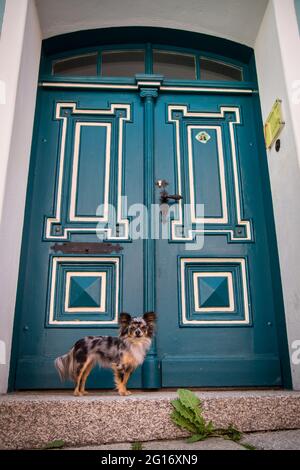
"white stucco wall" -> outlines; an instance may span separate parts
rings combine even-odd
[[[70,9],[70,0],[38,0],[40,19],[37,13],[34,0],[8,0],[0,40],[0,79],[6,83],[6,103],[0,105],[1,144],[0,149],[0,247],[1,272],[0,293],[1,298],[0,331],[0,393],[7,390],[8,367],[11,344],[25,201],[41,42],[41,37],[88,28],[124,25],[139,25],[173,27],[212,34],[255,46],[263,114],[265,119],[276,97],[283,99],[286,126],[282,134],[282,149],[280,153],[271,150],[268,156],[277,232],[285,304],[290,347],[294,340],[300,339],[300,297],[299,293],[300,265],[300,256],[297,243],[300,231],[300,173],[299,169],[300,149],[299,115],[300,105],[292,100],[292,85],[294,80],[300,80],[298,54],[300,37],[296,35],[296,19],[293,0],[271,0],[257,35],[266,4],[266,0],[221,0],[187,0],[182,9],[182,2],[178,2],[178,8],[169,0],[128,0],[124,1],[118,0],[71,0],[74,8]],[[300,366],[293,365],[293,380],[295,388],[300,388]],[[6,365],[2,364],[1,353],[3,346],[2,340],[6,345]],[[101,4],[104,11],[98,11]]]
[[[253,46],[268,0],[150,0],[36,0],[44,39],[60,34],[88,29],[124,26],[148,26],[172,28],[204,33],[225,38],[248,45]]]
[[[268,151],[268,159],[279,253],[286,318],[290,352],[293,352],[292,345],[295,340],[300,340],[300,252],[299,247],[300,225],[300,83],[300,43],[294,5],[294,0],[271,0],[268,6],[255,43],[255,50],[262,110],[264,120],[266,119],[276,98],[282,99],[283,103],[284,119],[286,124],[280,137],[281,141],[281,151],[277,153],[274,147]],[[300,365],[291,364],[294,389],[300,389]],[[298,100],[296,90],[296,80],[298,80]]]
[[[0,321],[0,331],[1,351],[5,343],[6,355],[6,361],[0,360],[0,393],[6,391],[8,375],[15,304],[21,242],[30,151],[37,85],[41,42],[41,32],[34,0],[7,0],[6,5],[0,41],[0,78],[5,84],[6,92],[5,103],[0,104],[0,127],[1,131],[0,162],[0,261],[1,265],[0,276],[0,296],[1,300]]]

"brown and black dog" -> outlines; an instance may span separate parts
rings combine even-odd
[[[95,365],[98,364],[103,367],[113,369],[115,384],[120,395],[125,396],[130,394],[126,387],[129,378],[131,374],[138,366],[142,364],[147,352],[150,348],[155,326],[156,316],[154,312],[147,312],[141,317],[132,317],[127,313],[120,313],[120,329],[118,337],[106,336],[88,336],[78,340],[69,352],[55,360],[55,366],[60,376],[61,380],[72,379],[76,385],[74,392],[74,396],[81,396],[86,394],[85,385],[88,376]]]

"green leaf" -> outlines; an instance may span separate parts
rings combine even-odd
[[[193,411],[199,407],[201,403],[199,398],[194,393],[189,390],[185,389],[178,389],[178,395],[181,402],[184,406],[192,410]]]
[[[256,447],[250,444],[246,443],[241,443],[241,444],[245,449],[250,450],[256,450]]]
[[[196,425],[199,429],[203,430],[202,429],[206,428],[206,425],[205,420],[202,415],[202,411],[199,409],[200,410],[195,409],[193,412],[194,416],[194,421]]]
[[[215,429],[212,421],[206,422],[202,414],[203,412],[200,399],[194,393],[189,390],[179,388],[178,393],[179,398],[171,401],[171,403],[174,409],[171,415],[173,422],[180,427],[189,431],[192,435],[188,440],[188,442],[193,442],[200,441],[212,436],[218,437],[222,437],[226,439],[230,439],[237,442],[241,439],[242,435],[240,432],[231,425],[224,429]]]
[[[195,434],[193,435],[189,438],[187,440],[188,443],[192,443],[205,440],[207,437],[207,435],[205,434]]]
[[[176,400],[172,400],[171,403],[175,410],[179,413],[186,419],[190,421],[191,423],[195,425],[195,415],[192,410],[189,409],[184,406],[180,400],[181,399],[174,399]]]
[[[137,441],[135,443],[134,441],[131,445],[131,450],[137,451],[138,450],[143,450],[143,447],[141,442]]]
[[[230,439],[236,442],[238,442],[240,441],[242,437],[242,433],[235,428],[231,425],[230,424],[226,430],[225,428],[226,434],[228,437]]]
[[[215,429],[213,424],[212,421],[209,421],[208,425],[207,423],[206,425],[206,429],[207,433],[211,434],[213,433]]]
[[[242,434],[241,432],[236,429],[231,425],[227,427],[229,428],[221,429],[216,429],[213,434],[216,436],[219,436],[224,438],[225,439],[229,439],[235,442],[239,442],[241,440]]]
[[[175,410],[171,413],[171,418],[175,424],[182,428],[183,428],[194,434],[198,433],[197,432],[197,429],[190,421],[183,417],[180,413]]]
[[[205,421],[202,415],[201,401],[192,391],[184,389],[179,389],[178,391],[179,399],[183,406],[188,409],[193,413],[193,418],[192,420],[197,427],[200,434],[204,431],[205,427]]]
[[[65,441],[63,440],[53,440],[45,445],[44,449],[57,449],[61,448],[65,446]]]

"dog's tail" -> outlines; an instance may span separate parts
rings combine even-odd
[[[74,359],[73,352],[74,348],[72,348],[68,353],[55,359],[54,363],[60,377],[61,381],[66,381],[64,380],[70,379],[74,380],[75,379],[74,366]]]

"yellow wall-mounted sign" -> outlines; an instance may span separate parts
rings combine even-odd
[[[264,126],[264,130],[266,146],[267,148],[271,148],[272,145],[278,136],[282,129],[285,123],[282,116],[282,109],[281,100],[277,99],[274,104]]]

